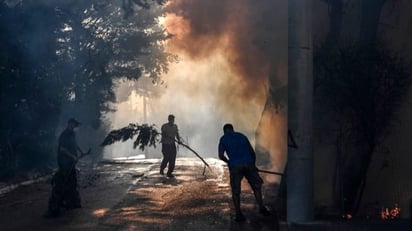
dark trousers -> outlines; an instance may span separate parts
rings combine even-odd
[[[246,178],[254,193],[255,198],[258,205],[260,209],[264,209],[261,188],[263,181],[259,175],[257,169],[254,164],[243,164],[230,168],[230,183],[232,191],[232,198],[236,214],[241,214],[240,204],[241,182],[244,176]]]
[[[63,206],[68,209],[77,208],[81,207],[80,195],[77,189],[77,176],[75,168],[69,169],[59,169],[54,175],[52,179],[52,190],[51,195],[49,199],[49,204],[48,208],[51,213],[58,213]]]
[[[162,143],[162,149],[163,159],[160,166],[160,171],[163,172],[163,171],[166,167],[168,164],[168,169],[167,173],[170,174],[174,171],[176,158],[176,147],[174,143],[172,144],[168,144]]]
[[[230,169],[230,183],[232,191],[232,193],[236,194],[240,194],[241,192],[241,182],[244,176],[247,179],[249,184],[253,190],[260,190],[262,185],[263,181],[259,174],[255,165],[251,164],[240,164],[242,165],[235,166]]]

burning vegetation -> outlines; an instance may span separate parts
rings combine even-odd
[[[382,208],[380,212],[380,218],[383,220],[392,220],[399,219],[400,217],[400,212],[401,210],[398,204],[396,202],[394,206],[394,207],[390,209],[391,208]]]

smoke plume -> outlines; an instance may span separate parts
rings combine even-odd
[[[171,36],[166,45],[167,51],[179,56],[179,62],[171,64],[169,72],[163,76],[164,83],[162,92],[159,97],[150,98],[151,107],[147,121],[159,125],[167,121],[167,114],[175,114],[182,137],[188,139],[189,144],[202,155],[217,157],[217,142],[222,134],[222,125],[228,122],[233,123],[235,129],[248,135],[255,144],[255,133],[259,126],[265,128],[263,133],[271,133],[268,137],[260,135],[261,139],[276,139],[276,136],[282,136],[286,126],[285,115],[268,116],[275,119],[267,119],[261,120],[265,106],[272,97],[267,93],[287,85],[286,65],[287,61],[287,3],[282,1],[264,0],[255,1],[251,0],[171,0],[165,7],[165,14],[161,22]],[[284,151],[286,147],[274,147],[273,142],[266,140],[260,143],[267,144],[270,154],[278,154]],[[284,142],[285,138],[281,137],[275,144]],[[122,118],[123,125],[128,123],[126,118]],[[269,108],[267,112],[272,113],[277,113]]]

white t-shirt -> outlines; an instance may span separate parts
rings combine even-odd
[[[161,129],[162,139],[161,137],[161,142],[167,144],[172,144],[175,142],[175,138],[179,139],[178,130],[177,125],[175,124],[166,123],[162,125]]]

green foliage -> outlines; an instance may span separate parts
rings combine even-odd
[[[361,138],[373,143],[378,143],[384,138],[388,128],[396,120],[394,114],[398,108],[404,101],[409,91],[412,81],[409,65],[398,56],[381,47],[370,47],[366,48],[354,45],[341,47],[334,52],[321,50],[314,56],[315,86],[316,98],[324,110],[334,114],[335,116],[350,122],[348,129],[355,131],[361,131],[362,135]]]
[[[156,1],[88,0],[51,1],[47,0],[24,0],[18,4],[10,4],[0,3],[0,112],[2,116],[0,123],[0,168],[15,171],[31,168],[36,168],[53,160],[55,149],[42,144],[55,145],[59,126],[73,116],[81,120],[82,124],[97,129],[103,129],[107,126],[101,123],[104,113],[113,110],[110,105],[116,101],[114,92],[115,80],[123,78],[134,80],[146,75],[154,81],[159,81],[159,75],[167,70],[168,55],[164,52],[162,43],[167,35],[158,24],[157,19],[162,13],[161,6]],[[87,143],[94,143],[97,147],[101,141],[97,135],[89,135],[88,139],[95,139]],[[143,8],[137,3],[143,3],[150,7]],[[133,3],[127,6],[125,2]],[[128,11],[127,7],[133,10]]]
[[[336,149],[335,192],[340,195],[339,201],[346,213],[356,213],[361,201],[368,171],[373,155],[381,148],[385,148],[383,144],[397,118],[396,115],[399,108],[406,100],[412,84],[412,77],[409,63],[405,62],[399,55],[393,53],[381,46],[360,46],[356,44],[327,50],[320,48],[314,57],[315,95],[316,102],[315,104],[318,114],[315,118],[321,118],[315,123],[320,132],[319,136],[323,136],[333,140]]]
[[[146,124],[141,125],[132,123],[127,126],[117,130],[113,130],[108,134],[104,140],[101,145],[104,146],[110,145],[116,142],[123,142],[133,138],[137,136],[133,144],[133,148],[139,147],[139,149],[144,150],[145,147],[150,146],[156,147],[156,142],[158,142],[158,137],[160,134],[155,127],[155,125],[150,126]]]

